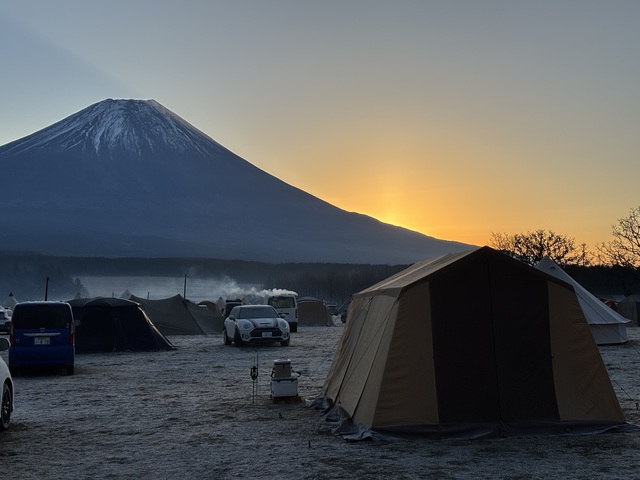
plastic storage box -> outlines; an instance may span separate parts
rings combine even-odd
[[[290,360],[275,360],[273,366],[271,382],[271,393],[272,397],[293,397],[297,396],[297,390],[298,378],[292,376],[291,364]]]

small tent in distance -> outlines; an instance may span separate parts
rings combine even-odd
[[[8,296],[2,305],[5,309],[6,308],[13,310],[15,306],[18,302],[12,292],[10,292]]]
[[[618,304],[617,309],[619,314],[625,318],[635,323],[636,326],[640,326],[640,295],[633,294],[623,298]]]
[[[487,247],[420,262],[353,296],[343,336],[323,386],[324,404],[329,407],[328,418],[342,421],[335,432],[361,439],[375,432],[408,433],[429,436],[458,436],[471,437],[580,432],[599,432],[627,427],[615,393],[572,286],[554,277]]]
[[[333,325],[332,317],[330,312],[324,302],[324,301],[318,298],[310,296],[303,296],[298,298],[298,322],[299,326],[326,326]]]
[[[75,299],[68,302],[72,308],[76,325],[76,353],[86,353],[116,351],[141,351],[170,350],[174,348],[167,338],[158,331],[139,304],[128,300],[115,298],[97,298],[91,299]]]
[[[628,339],[626,328],[629,321],[602,302],[583,287],[569,275],[549,257],[545,256],[536,266],[536,268],[543,271],[572,285],[575,291],[586,319],[589,325],[595,341],[599,345],[626,343]]]

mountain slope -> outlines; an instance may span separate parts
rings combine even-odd
[[[439,240],[405,229],[385,224],[367,216],[346,212],[279,180],[234,154],[155,101],[109,99],[90,106],[38,132],[0,147],[0,171],[6,180],[0,205],[12,218],[0,234],[0,250],[33,250],[48,254],[78,256],[142,256],[234,258],[272,262],[408,263],[469,247],[463,244]]]

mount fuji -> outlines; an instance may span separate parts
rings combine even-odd
[[[446,253],[470,249],[470,245],[440,240],[363,215],[342,210],[268,174],[233,153],[155,101],[107,99],[92,105],[44,129],[0,147],[0,171],[4,180],[0,203],[5,219],[0,236],[0,251],[33,251],[49,255],[74,256],[207,258],[236,259],[270,262],[321,262],[386,264],[411,263]]]

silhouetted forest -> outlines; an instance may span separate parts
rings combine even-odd
[[[409,265],[334,264],[330,263],[290,263],[276,264],[236,260],[194,259],[52,257],[36,254],[0,253],[0,302],[12,292],[20,301],[45,299],[45,293],[52,299],[70,299],[79,292],[83,295],[88,295],[82,284],[82,276],[157,276],[203,278],[229,277],[238,283],[260,285],[265,289],[278,288],[292,290],[302,295],[310,295],[338,305],[350,299],[352,295],[400,271]],[[640,292],[636,273],[608,267],[570,267],[567,272],[594,295],[605,296],[617,296]]]
[[[333,264],[327,263],[295,263],[275,264],[234,260],[198,259],[53,257],[35,254],[22,254],[0,253],[0,299],[4,299],[9,293],[13,293],[20,301],[45,299],[45,288],[49,299],[70,299],[78,292],[87,295],[82,283],[82,276],[157,276],[180,277],[187,274],[193,278],[229,277],[241,284],[260,284],[266,289],[278,288],[296,291],[301,295],[311,295],[339,305],[350,299],[351,295],[388,277],[407,267],[402,265]]]

